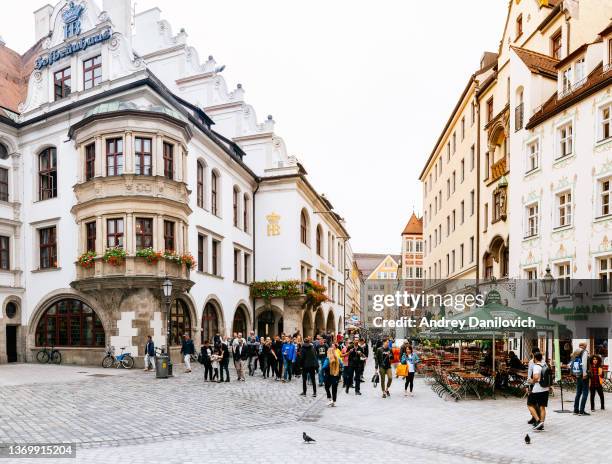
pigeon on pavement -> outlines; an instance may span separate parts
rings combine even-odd
[[[312,443],[317,441],[315,440],[309,436],[304,432],[303,433],[303,439],[306,444]]]

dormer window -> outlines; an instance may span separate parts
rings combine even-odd
[[[561,59],[562,49],[562,33],[559,29],[551,38],[551,54],[552,58],[559,60]]]
[[[574,63],[574,87],[578,87],[582,84],[586,77],[585,72],[585,58],[583,57],[579,59]]]

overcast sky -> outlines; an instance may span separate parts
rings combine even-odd
[[[223,73],[231,89],[238,83],[243,83],[246,101],[253,105],[260,121],[271,113],[276,121],[276,131],[285,141],[289,152],[303,162],[315,187],[329,198],[338,212],[345,217],[355,252],[399,252],[400,234],[413,209],[420,213],[421,199],[418,175],[470,75],[477,67],[483,50],[497,51],[509,0],[432,1],[396,0],[365,1],[359,0],[222,0],[136,0],[136,12],[158,6],[176,34],[183,26],[203,61],[209,54],[227,67]],[[24,52],[34,41],[33,12],[47,2],[37,0],[22,0],[6,5],[0,19],[0,34],[8,47]]]

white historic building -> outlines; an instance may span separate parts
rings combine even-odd
[[[97,363],[106,345],[123,346],[139,357],[147,335],[152,335],[157,345],[165,345],[168,318],[160,285],[167,276],[174,282],[170,313],[172,346],[187,331],[198,343],[215,335],[254,329],[264,336],[297,329],[311,335],[315,330],[343,331],[345,263],[352,263],[352,256],[346,256],[345,241],[349,239],[342,220],[329,201],[309,184],[303,165],[287,153],[283,140],[274,134],[272,117],[258,123],[253,107],[245,103],[241,85],[230,91],[212,57],[202,63],[195,49],[187,45],[185,30],[175,34],[156,8],[132,16],[130,0],[103,0],[101,10],[95,1],[63,1],[35,12],[36,44],[22,56],[0,43],[1,87],[0,114],[0,361],[29,360],[42,345],[57,345],[68,362]],[[254,301],[248,287],[252,281],[315,278],[327,286],[329,299],[315,314],[297,307],[290,314],[283,301]]]

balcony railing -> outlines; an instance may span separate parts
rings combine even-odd
[[[167,277],[181,279],[189,279],[190,271],[186,265],[163,259],[153,263],[149,263],[145,258],[132,256],[127,256],[120,264],[114,265],[109,262],[105,262],[102,258],[96,258],[92,267],[84,267],[78,264],[76,266],[77,270],[76,275],[76,280],[95,279],[100,279],[112,277]]]

